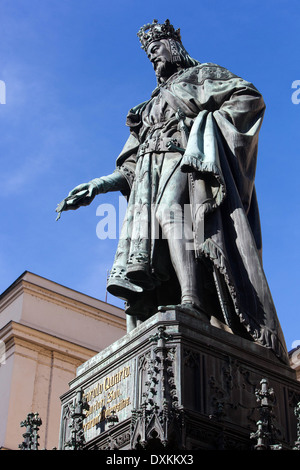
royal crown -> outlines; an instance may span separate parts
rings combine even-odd
[[[152,24],[149,23],[141,27],[137,34],[141,43],[143,49],[146,50],[151,42],[156,41],[163,39],[173,39],[181,43],[180,29],[175,30],[173,26],[168,19],[162,24],[159,24],[158,21],[154,19]]]

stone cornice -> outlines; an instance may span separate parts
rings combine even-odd
[[[10,350],[18,346],[51,356],[54,352],[56,358],[65,361],[67,360],[71,362],[76,361],[83,362],[95,355],[96,351],[92,350],[41,331],[22,324],[11,321],[0,331],[0,340],[4,342],[6,346],[6,354],[10,356]]]
[[[77,312],[81,314],[91,316],[97,319],[105,322],[110,325],[126,330],[125,321],[124,319],[89,304],[61,294],[44,288],[36,285],[25,280],[22,281],[23,288],[23,292],[49,302],[53,304],[53,303]]]
[[[4,310],[21,295],[28,294],[40,299],[60,306],[76,312],[80,314],[92,317],[109,325],[122,329],[126,332],[126,326],[125,315],[123,311],[117,307],[111,305],[104,302],[68,288],[31,273],[26,272],[16,280],[0,297],[0,313]]]
[[[1,293],[0,300],[0,313],[5,309],[21,295],[22,295],[23,291],[23,286],[21,280],[20,281],[13,285],[2,294]]]

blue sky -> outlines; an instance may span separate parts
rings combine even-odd
[[[292,82],[300,80],[299,49],[300,4],[298,0],[228,0],[191,0],[187,3],[178,0],[142,2],[135,0],[105,2],[101,0],[0,0],[0,79],[5,83],[6,103],[0,105],[1,138],[0,143],[1,168],[0,177],[0,292],[4,291],[23,271],[27,270],[97,298],[105,300],[106,274],[112,264],[117,241],[112,239],[100,240],[95,233],[100,218],[95,213],[101,203],[113,204],[118,209],[119,197],[117,193],[98,196],[89,207],[64,213],[60,221],[55,222],[55,207],[74,186],[98,176],[109,174],[114,170],[115,160],[128,136],[125,120],[128,109],[148,98],[155,86],[155,77],[152,68],[140,46],[136,34],[140,26],[157,18],[160,22],[169,18],[176,28],[180,27],[184,45],[191,55],[200,61],[218,63],[253,83],[263,94],[267,107],[260,138],[256,184],[262,224],[264,267],[288,347],[300,339],[298,298],[299,280],[299,133],[300,105],[292,103]],[[122,307],[122,302],[108,294],[108,302]]]

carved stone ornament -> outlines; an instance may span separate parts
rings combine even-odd
[[[147,351],[139,361],[140,368],[141,386],[140,403],[137,409],[132,410],[131,433],[131,449],[146,448],[158,448],[156,447],[168,448],[178,441],[181,431],[183,414],[181,409],[178,405],[178,401],[174,369],[176,358],[176,348],[171,346],[167,346],[167,342],[172,338],[171,335],[167,334],[164,327],[159,327],[157,333],[148,339],[152,344],[151,349]]]

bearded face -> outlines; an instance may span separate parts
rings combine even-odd
[[[178,66],[172,62],[172,58],[171,53],[168,46],[168,41],[164,39],[163,40],[151,42],[147,50],[147,55],[152,64],[153,64],[154,70],[159,82],[164,81],[177,71]]]

